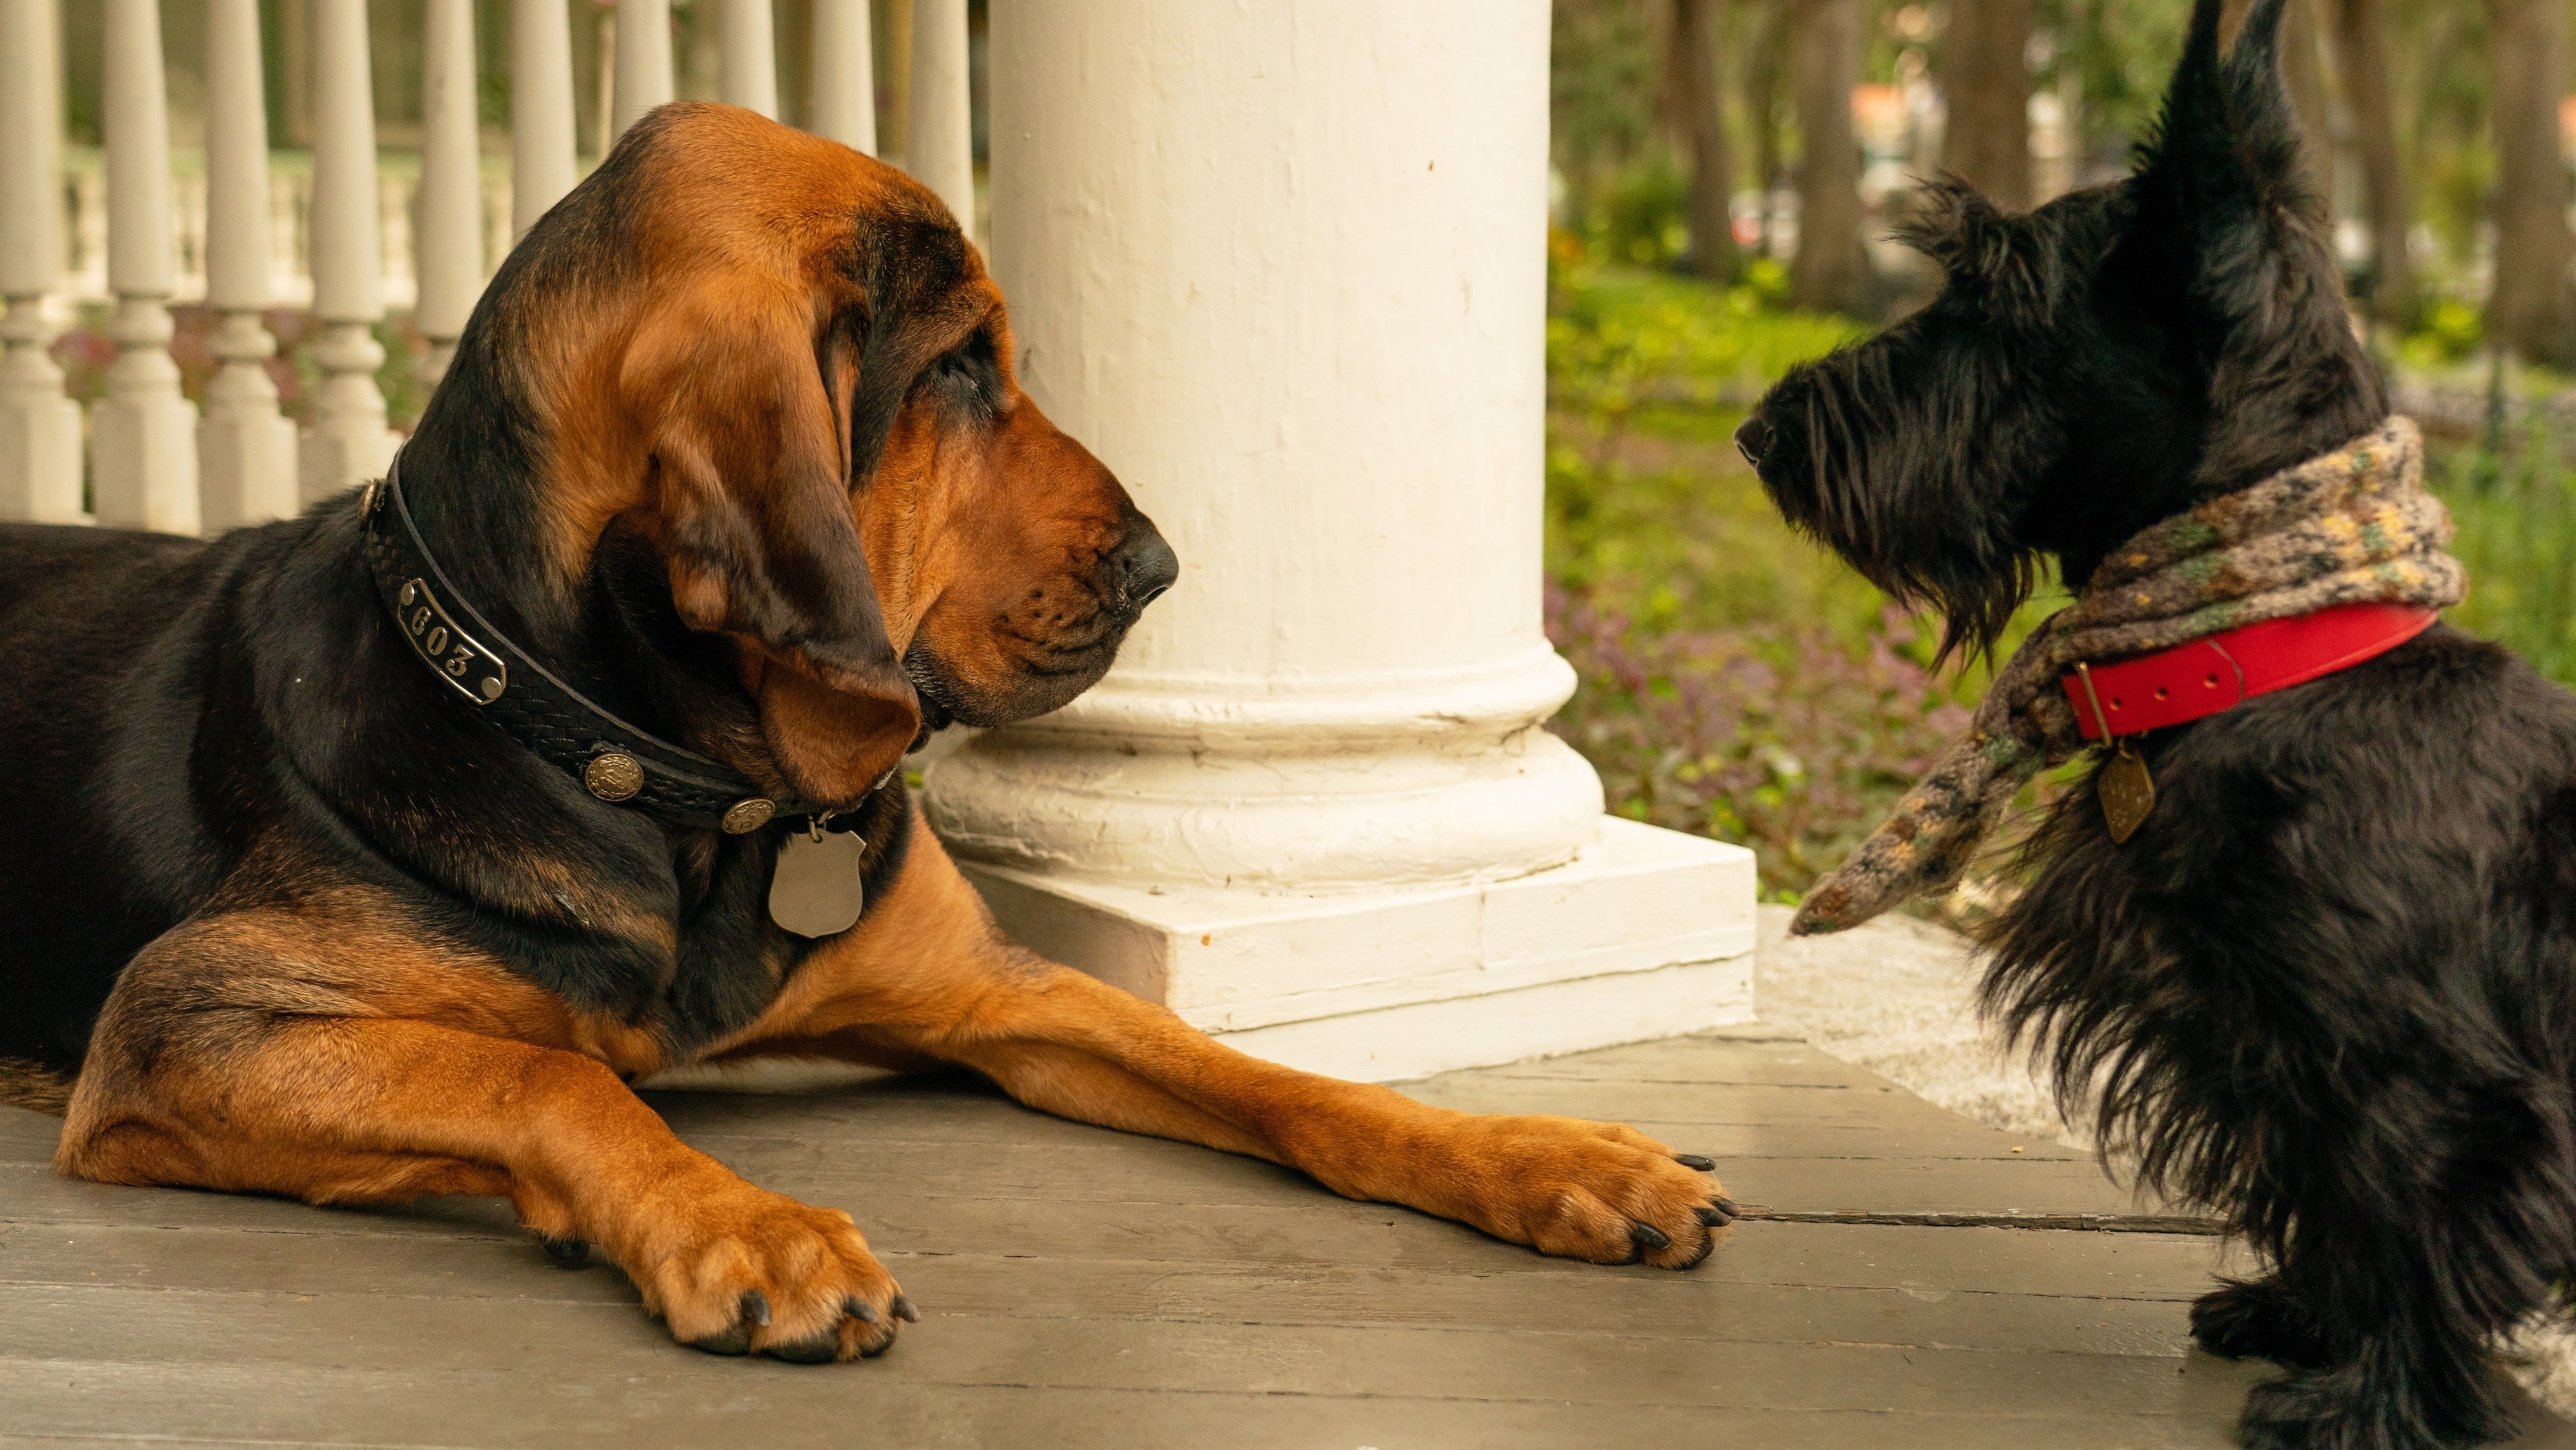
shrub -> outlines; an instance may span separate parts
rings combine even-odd
[[[1819,625],[1761,621],[1718,630],[1657,632],[1559,587],[1547,591],[1548,634],[1577,670],[1582,686],[1550,727],[1585,755],[1602,775],[1610,810],[1632,819],[1753,845],[1766,893],[1793,898],[1846,854],[1969,721],[1943,682],[1909,656],[1920,635],[1913,618],[1889,606],[1862,647],[1855,649]]]

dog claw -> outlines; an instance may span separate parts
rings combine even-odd
[[[896,1318],[908,1323],[917,1323],[920,1317],[918,1312],[906,1296],[899,1294],[892,1299],[891,1310]]]
[[[1640,1254],[1669,1247],[1670,1239],[1663,1232],[1652,1225],[1639,1221],[1631,1221],[1631,1243]]]
[[[865,1300],[854,1295],[846,1299],[845,1312],[851,1317],[862,1323],[874,1323],[878,1321],[877,1311]]]
[[[1675,1162],[1686,1168],[1701,1172],[1713,1172],[1717,1166],[1714,1160],[1706,1156],[1694,1154],[1677,1154],[1674,1158]]]
[[[1715,1204],[1701,1206],[1695,1211],[1702,1225],[1709,1227],[1724,1227],[1734,1222],[1734,1216],[1725,1208]]]
[[[589,1246],[586,1240],[576,1237],[561,1238],[541,1237],[541,1245],[551,1260],[559,1267],[566,1269],[579,1269],[587,1265]]]
[[[737,1321],[727,1329],[717,1334],[689,1342],[692,1347],[711,1354],[738,1356],[748,1354],[754,1329],[767,1327],[771,1323],[772,1313],[769,1302],[761,1290],[745,1290],[738,1300]]]

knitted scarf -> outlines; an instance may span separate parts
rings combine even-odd
[[[2098,662],[2165,649],[2241,626],[2351,603],[2376,602],[2447,608],[2465,595],[2465,572],[2445,550],[2452,528],[2441,503],[2421,487],[2422,443],[2413,421],[2396,416],[2348,445],[2147,528],[2109,555],[2076,601],[2036,629],[1997,675],[1969,731],[1900,801],[1888,820],[1805,898],[1791,929],[1801,935],[1834,932],[1858,925],[1918,894],[1945,892],[1958,882],[2023,785],[2040,770],[2066,762],[2086,746],[2059,679],[2079,661]]]

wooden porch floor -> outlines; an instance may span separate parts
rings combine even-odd
[[[61,1182],[45,1169],[56,1121],[0,1108],[0,1447],[110,1442],[567,1447],[942,1445],[1451,1450],[1455,1447],[2224,1447],[2244,1390],[2268,1372],[2188,1352],[2184,1309],[2218,1259],[2218,1241],[2140,1214],[2085,1158],[1969,1123],[1792,1039],[1700,1036],[1443,1077],[1413,1089],[1444,1105],[1628,1119],[1683,1149],[1715,1154],[1733,1195],[1762,1211],[1695,1274],[1562,1264],[1405,1210],[1345,1202],[1272,1165],[1048,1119],[959,1081],[890,1080],[813,1097],[660,1094],[655,1101],[684,1136],[770,1187],[851,1209],[925,1314],[885,1358],[833,1368],[710,1358],[670,1345],[613,1269],[557,1270],[496,1204],[446,1200],[399,1212],[324,1211],[281,1202]]]

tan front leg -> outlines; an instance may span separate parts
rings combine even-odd
[[[377,1201],[446,1193],[506,1195],[551,1248],[587,1240],[622,1266],[677,1339],[718,1353],[758,1351],[800,1361],[856,1357],[886,1348],[910,1307],[847,1215],[763,1191],[684,1143],[598,1058],[502,1033],[566,1040],[578,1034],[559,1001],[493,970],[441,958],[361,921],[248,912],[184,925],[147,948],[122,975],[92,1039],[54,1164],[65,1175],[102,1181],[280,1193],[320,1204]]]
[[[1303,1170],[1345,1197],[1405,1204],[1559,1256],[1684,1268],[1703,1260],[1734,1210],[1700,1159],[1685,1159],[1628,1126],[1545,1116],[1480,1116],[1426,1106],[1384,1087],[1345,1082],[1270,1064],[1224,1047],[1161,1007],[1010,945],[932,836],[919,823],[899,881],[859,927],[821,948],[790,984],[789,997],[728,1055],[831,1050],[867,1061],[916,1056],[963,1064],[988,1075],[1019,1101],[1060,1116],[1259,1156]]]

